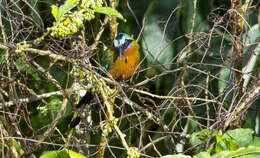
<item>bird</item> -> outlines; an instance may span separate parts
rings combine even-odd
[[[130,78],[134,73],[139,63],[140,58],[139,47],[138,43],[129,35],[125,33],[120,33],[113,39],[113,43],[114,49],[111,51],[109,51],[110,55],[110,58],[107,58],[110,60],[108,64],[106,64],[105,68],[111,75],[114,79],[119,80],[126,80]]]
[[[110,73],[110,74],[114,79],[119,80],[126,80],[130,78],[134,73],[139,63],[140,58],[139,47],[139,46],[135,40],[129,35],[125,33],[119,33],[113,40],[113,46],[114,46],[113,50],[110,50],[104,54],[103,59],[104,64],[103,68]],[[87,91],[85,95],[84,95],[76,106],[76,108],[80,108],[81,106],[85,104],[89,104],[94,95],[90,92],[92,91]],[[73,128],[78,124],[79,124],[80,120],[81,120],[79,116],[77,116],[71,120],[70,127]]]

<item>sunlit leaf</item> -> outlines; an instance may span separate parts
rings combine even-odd
[[[51,6],[52,9],[52,13],[56,21],[59,21],[61,17],[72,9],[78,4],[80,0],[66,0],[64,4],[59,7],[58,7],[54,5]]]
[[[19,142],[18,143],[15,139],[11,139],[13,144],[15,148],[19,153],[20,155],[24,154],[24,151],[21,146]]]
[[[160,158],[191,158],[191,156],[180,154],[176,155],[169,155],[163,156]]]
[[[114,16],[124,21],[125,23],[126,21],[126,19],[120,14],[122,13],[120,13],[116,10],[112,8],[108,7],[95,7],[94,10],[95,12],[108,15],[110,16]]]
[[[59,19],[59,8],[55,5],[51,5],[51,10],[52,8],[51,12],[57,22]]]
[[[62,158],[60,157],[65,158],[86,158],[86,157],[78,153],[71,150],[69,150],[65,148],[61,150],[49,151],[47,151],[42,154],[40,158]]]
[[[70,158],[86,158],[86,157],[78,153],[71,150],[69,150],[65,148],[64,148],[69,154]]]
[[[40,157],[41,158],[60,158],[58,157],[66,158],[70,158],[69,154],[66,152],[63,151],[65,150],[59,150],[61,151],[58,150],[56,151],[47,151],[43,153]]]
[[[218,134],[217,133],[216,138],[217,141],[215,151],[216,149],[216,153],[219,153],[226,150],[236,150],[238,147],[237,143],[236,142],[236,141],[229,137],[221,135],[222,134]]]

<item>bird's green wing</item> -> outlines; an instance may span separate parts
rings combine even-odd
[[[103,52],[101,59],[101,63],[102,67],[103,70],[102,71],[103,73],[102,74],[106,71],[108,71],[110,67],[111,62],[113,59],[113,51],[107,49],[107,50]]]

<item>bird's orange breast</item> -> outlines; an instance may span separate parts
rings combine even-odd
[[[133,74],[138,64],[140,59],[140,55],[138,49],[139,47],[135,40],[134,42],[133,40],[130,47],[124,51],[122,58],[121,60],[119,56],[118,55],[116,59],[111,61],[109,70],[108,71],[112,76],[115,79],[122,79],[124,80],[130,78]]]

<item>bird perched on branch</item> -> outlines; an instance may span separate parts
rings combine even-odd
[[[110,62],[105,65],[106,70],[111,74],[111,75],[114,79],[123,80],[129,79],[133,74],[140,60],[139,47],[136,41],[130,36],[125,33],[119,33],[114,39],[113,41],[114,49],[113,51],[109,51],[109,56],[110,57],[105,60]]]
[[[140,58],[139,50],[138,49],[139,47],[136,41],[130,36],[125,33],[119,33],[114,39],[113,41],[114,49],[109,51],[105,52],[102,55],[104,68],[109,72],[114,79],[123,80],[129,79],[133,74],[139,62]],[[77,106],[78,107],[79,107],[83,104],[85,104],[85,100],[90,100],[91,97],[85,96],[90,94],[89,93],[85,93],[87,94],[82,98]]]
[[[104,67],[111,75],[114,79],[121,80],[125,80],[130,78],[133,74],[140,60],[139,47],[136,41],[130,36],[124,33],[119,33],[114,39],[113,41],[114,49],[109,51],[105,54],[101,54],[104,62]],[[81,105],[85,104],[89,104],[89,103],[93,97],[91,93],[91,91],[87,91],[85,95],[83,96],[79,102],[76,107],[77,108],[81,107]],[[73,128],[80,122],[80,117],[78,116],[71,120],[70,127]]]

